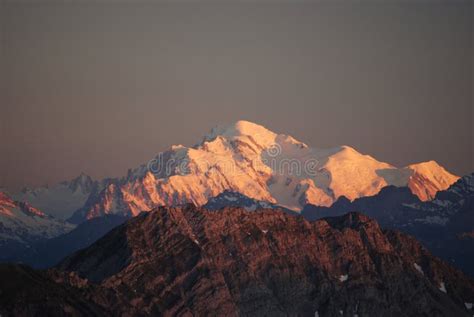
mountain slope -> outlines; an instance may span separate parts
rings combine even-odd
[[[134,218],[111,232],[88,248],[77,252],[63,261],[58,267],[59,271],[71,272],[98,284],[98,292],[107,296],[90,296],[98,304],[111,310],[114,314],[139,315],[182,315],[186,314],[205,315],[267,315],[372,316],[417,316],[421,315],[452,316],[472,316],[472,310],[467,309],[474,298],[474,281],[433,256],[414,239],[394,231],[383,231],[376,222],[360,214],[354,213],[310,223],[299,216],[292,216],[273,210],[247,212],[241,208],[227,208],[218,213],[188,205],[174,208],[164,207]]]
[[[95,218],[80,224],[75,228],[69,232],[53,238],[45,240],[40,240],[31,245],[31,250],[27,256],[17,260],[36,268],[48,268],[54,266],[61,260],[67,256],[78,250],[89,246],[107,233],[127,220],[127,218],[115,215],[108,215],[103,217]]]
[[[75,211],[83,206],[90,194],[96,184],[92,179],[92,178],[82,173],[81,175],[69,181],[65,181],[50,187],[40,187],[32,189],[26,188],[20,192],[12,194],[12,196],[15,200],[29,203],[37,207],[42,210],[47,214],[63,220],[69,218]]]
[[[107,180],[91,194],[84,206],[71,217],[71,221],[76,223],[106,214],[117,214],[132,216],[159,206],[167,205],[171,206],[187,203],[202,205],[212,198],[227,190],[240,193],[250,198],[275,204],[298,211],[307,203],[326,206],[330,205],[339,197],[343,195],[352,200],[360,197],[374,195],[384,187],[391,184],[399,186],[411,184],[413,191],[423,199],[429,199],[435,191],[443,189],[458,178],[446,172],[437,173],[443,169],[435,163],[413,165],[399,170],[388,163],[380,162],[349,147],[345,146],[328,149],[311,148],[289,136],[275,133],[259,125],[246,121],[239,121],[228,127],[214,128],[200,143],[193,147],[175,146],[160,154],[148,163],[130,171],[125,178]]]
[[[0,264],[0,316],[9,316],[104,316],[106,311],[84,297],[80,290],[65,284],[59,284],[55,282],[46,274],[21,265]]]
[[[308,220],[314,220],[330,216],[335,216],[354,211],[361,212],[375,219],[385,228],[391,228],[400,230],[416,237],[436,255],[443,258],[472,276],[474,276],[474,173],[464,176],[446,190],[437,193],[434,200],[423,202],[406,187],[398,188],[392,186],[384,188],[379,194],[371,197],[365,197],[357,199],[352,202],[342,197],[329,207],[306,205],[301,214]]]
[[[54,237],[61,234],[72,230],[75,226],[47,215],[27,203],[15,201],[5,194],[0,192],[0,242],[3,241],[13,240],[22,243],[29,243],[34,240],[41,238],[45,239]]]
[[[254,211],[260,209],[279,209],[285,212],[292,214],[297,214],[290,210],[277,205],[273,204],[263,201],[259,201],[248,197],[239,193],[228,191],[227,190],[215,197],[210,198],[207,203],[202,206],[203,208],[208,210],[215,211],[222,209],[226,207],[239,207],[243,208],[248,211]]]
[[[422,163],[410,165],[406,168],[413,171],[407,184],[411,191],[418,196],[421,200],[425,201],[433,199],[438,191],[447,189],[451,185],[459,179],[459,177],[452,175],[434,161],[430,161]]]
[[[33,207],[27,203],[15,201],[4,193],[0,192],[0,262],[11,261],[17,261],[31,255],[33,245],[39,240],[52,238],[70,231],[75,227],[73,225],[44,214],[43,212]]]

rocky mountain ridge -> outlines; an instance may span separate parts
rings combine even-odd
[[[115,229],[91,246],[65,259],[57,268],[58,272],[72,272],[56,275],[56,280],[62,283],[81,284],[83,289],[93,293],[96,286],[104,296],[90,296],[98,305],[110,308],[114,314],[143,315],[184,315],[188,314],[265,315],[371,316],[375,315],[392,316],[406,315],[471,316],[474,293],[474,281],[433,256],[414,239],[396,231],[382,230],[376,222],[358,213],[308,222],[300,216],[293,216],[274,210],[249,212],[242,208],[225,208],[217,213],[189,205],[181,207],[162,207],[134,218]]]
[[[27,203],[14,200],[5,193],[0,192],[0,243],[4,243],[7,241],[16,241],[20,243],[28,243],[37,239],[47,239],[67,232],[73,229],[74,225],[56,219],[48,215]]]

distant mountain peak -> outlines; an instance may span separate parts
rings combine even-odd
[[[76,210],[83,206],[90,194],[96,186],[98,182],[94,180],[89,176],[83,172],[73,179],[61,182],[52,186],[43,186],[35,188],[26,188],[26,187],[19,192],[12,195],[15,200],[29,203],[45,212],[47,214],[62,219],[66,219],[72,215]]]
[[[73,191],[75,191],[79,189],[83,192],[90,192],[94,184],[94,180],[88,175],[83,172],[81,172],[81,174],[75,178],[68,182],[69,186]]]
[[[441,166],[436,161],[430,160],[432,161],[423,162],[415,164],[411,164],[405,168],[411,172],[408,182],[408,186],[420,199],[425,201],[433,199],[438,191],[447,189],[451,185],[457,181],[459,177],[449,172]]]
[[[192,147],[174,146],[159,154],[149,162],[131,170],[117,182],[106,180],[101,182],[100,189],[75,211],[78,221],[107,214],[136,215],[145,210],[150,210],[157,206],[174,206],[190,202],[201,207],[211,198],[226,190],[237,192],[257,201],[264,201],[296,211],[300,210],[307,203],[322,206],[330,206],[341,196],[346,196],[350,201],[360,197],[375,195],[387,185],[405,186],[409,185],[411,190],[423,200],[432,199],[438,190],[444,189],[458,179],[432,163],[414,165],[404,169],[400,169],[362,153],[347,145],[325,149],[310,147],[288,135],[276,133],[259,124],[244,120],[240,120],[232,124],[215,127],[204,138],[202,142]],[[93,181],[87,176],[81,175],[75,183],[88,184]],[[440,176],[436,175],[436,171],[444,171]]]
[[[427,161],[413,164],[407,166],[407,168],[419,173],[428,174],[433,175],[435,178],[438,174],[439,177],[444,176],[449,176],[451,182],[451,180],[457,181],[455,180],[459,179],[459,177],[449,172],[437,162],[433,160],[429,160],[431,161]]]
[[[182,146],[172,147],[159,158],[168,170],[159,169],[157,173],[150,174],[144,165],[135,170],[134,177],[127,177],[115,192],[104,193],[98,205],[92,204],[95,215],[98,209],[100,213],[116,213],[137,214],[158,205],[176,205],[188,202],[201,205],[225,190],[237,192],[259,201],[268,201],[296,211],[307,203],[330,206],[342,194],[352,200],[356,198],[375,194],[388,185],[407,186],[410,172],[376,160],[371,156],[362,154],[347,145],[329,149],[311,148],[290,136],[273,132],[263,126],[243,120],[230,125],[214,127],[204,138],[203,142],[192,148]],[[421,167],[414,190],[425,198],[431,197],[442,183],[430,181],[428,190],[423,182],[431,177],[422,178],[424,171]],[[126,210],[116,211],[118,206],[124,206]],[[315,164],[305,165],[308,161]],[[297,168],[296,172],[288,168]]]
[[[212,129],[210,135],[238,136],[247,135],[262,134],[266,134],[271,135],[275,138],[276,134],[268,129],[262,125],[257,124],[249,121],[243,120],[239,120],[232,124],[228,125],[218,125]]]
[[[205,135],[204,141],[211,141],[215,139],[220,136],[228,139],[232,139],[246,137],[252,138],[256,142],[261,145],[268,146],[274,143],[277,136],[277,134],[273,132],[261,125],[248,121],[240,120],[235,123],[230,125],[223,125],[215,127],[211,130],[209,134]]]
[[[412,169],[418,168],[416,169],[425,168],[443,168],[434,160],[428,160],[430,161],[425,161],[408,165],[409,168],[414,168]]]
[[[5,193],[0,192],[0,246],[6,241],[15,241],[23,243],[28,243],[39,238],[50,238],[66,232],[72,229],[73,225],[64,222],[47,215],[40,210],[30,205],[29,203],[16,201]],[[3,255],[0,253],[0,261]]]

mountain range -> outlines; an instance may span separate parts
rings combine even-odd
[[[16,260],[29,252],[29,248],[31,244],[38,240],[43,240],[55,237],[65,233],[73,229],[74,225],[45,214],[41,211],[24,202],[16,201],[4,193],[0,192],[0,261],[9,261]]]
[[[116,315],[140,316],[145,315],[218,315],[285,316],[289,315],[322,316],[473,316],[472,305],[474,297],[474,281],[432,255],[413,238],[396,231],[382,230],[376,221],[356,212],[310,222],[299,216],[293,216],[275,209],[262,210],[251,212],[239,207],[228,207],[214,213],[192,205],[179,207],[161,207],[138,216],[116,228],[92,245],[69,256],[54,268],[46,271],[35,271],[19,265],[0,265],[0,294],[0,315],[33,315],[38,314],[59,315],[69,314],[95,316]]]
[[[173,146],[120,178],[93,179],[83,173],[72,180],[13,193],[0,192],[0,261],[24,264],[0,264],[0,316],[71,315],[81,316],[216,315],[407,316],[473,316],[474,293],[474,174],[458,178],[433,161],[397,168],[347,146],[326,149],[312,148],[290,136],[275,133],[259,125],[246,121],[239,121],[233,125],[215,128],[193,147]]]
[[[387,185],[406,186],[423,201],[433,199],[438,191],[446,189],[459,178],[433,161],[415,164],[400,169],[358,152],[347,145],[328,149],[312,148],[288,135],[274,133],[262,126],[246,121],[239,121],[232,125],[215,128],[193,147],[173,146],[141,166],[129,170],[126,176],[95,181],[84,175],[70,182],[64,182],[53,187],[25,190],[12,196],[17,200],[25,201],[60,219],[67,219],[73,223],[80,223],[88,219],[109,214],[132,216],[159,206],[170,206],[192,203],[198,206],[206,204],[209,199],[225,191],[238,192],[250,198],[278,205],[298,212],[307,204],[329,206],[342,196],[352,200],[362,197],[375,195]]]
[[[345,201],[354,201],[382,193],[392,186],[406,186],[407,196],[399,204],[428,201],[458,179],[433,161],[410,165],[404,168],[396,168],[346,146],[329,149],[312,148],[290,136],[275,133],[259,125],[246,121],[239,121],[232,126],[214,128],[194,147],[174,146],[137,168],[129,170],[126,176],[119,178],[107,178],[99,181],[83,174],[74,179],[54,185],[22,190],[9,196],[3,192],[3,211],[0,217],[1,230],[0,245],[3,255],[0,259],[21,261],[43,267],[52,265],[62,257],[95,241],[115,225],[128,218],[162,205],[173,206],[191,203],[214,211],[225,206],[240,206],[250,210],[262,208],[280,208],[288,213],[301,212],[307,217],[309,208],[304,206],[332,207],[326,215],[330,216],[358,209],[353,208],[337,210],[339,205]],[[114,221],[89,221],[106,215],[117,216]],[[59,248],[48,248],[58,243],[45,241],[55,239],[66,242]],[[37,213],[20,212],[20,205]],[[376,219],[385,226],[388,222],[376,215]],[[72,242],[69,237],[77,237],[78,242]],[[402,224],[408,219],[401,217]],[[433,221],[439,218],[425,218]]]
[[[24,188],[19,192],[12,193],[11,195],[15,200],[27,202],[51,216],[56,218],[65,220],[70,217],[77,210],[82,207],[93,190],[98,184],[89,176],[83,173],[82,172],[79,176],[69,181],[64,181],[53,186],[43,186],[35,188]]]

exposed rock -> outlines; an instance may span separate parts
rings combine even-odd
[[[292,216],[273,210],[250,212],[236,208],[227,208],[218,213],[208,211],[188,205],[174,208],[160,208],[132,219],[125,225],[118,227],[90,247],[67,258],[57,267],[61,271],[70,271],[99,285],[90,291],[103,295],[91,296],[96,302],[116,314],[145,315],[210,315],[299,315],[340,316],[341,309],[344,315],[373,316],[472,316],[464,305],[474,299],[474,281],[433,256],[414,239],[398,232],[381,230],[377,222],[357,213],[309,222],[298,216]],[[439,291],[442,282],[446,291]],[[423,275],[414,265],[419,265]]]

